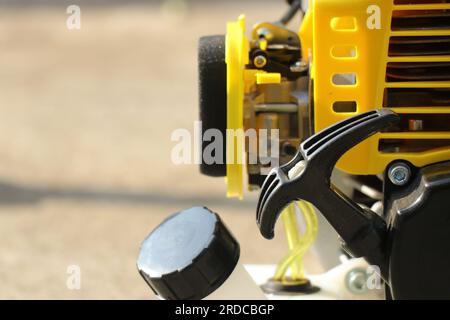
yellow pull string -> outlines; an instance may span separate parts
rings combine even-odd
[[[295,204],[291,204],[286,208],[282,214],[282,218],[284,225],[287,241],[288,242],[289,252],[291,252],[300,244],[302,239],[302,235],[298,227],[297,217]],[[299,257],[290,264],[291,276],[294,278],[302,278],[304,274],[302,257]]]
[[[282,214],[289,246],[290,250],[289,254],[278,264],[274,279],[280,281],[284,279],[288,270],[291,269],[291,278],[294,280],[299,280],[304,279],[303,257],[306,252],[314,242],[317,236],[318,230],[318,223],[317,216],[313,207],[310,203],[303,201],[298,201],[297,203],[292,204],[284,210]],[[303,215],[306,227],[305,233],[302,238],[298,228],[295,209],[296,204]]]

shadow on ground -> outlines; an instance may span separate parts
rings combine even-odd
[[[250,209],[254,208],[255,204],[250,201],[237,202],[228,200],[224,197],[216,197],[209,195],[204,197],[179,195],[175,194],[153,192],[134,191],[115,189],[50,188],[42,187],[32,187],[20,185],[10,182],[2,181],[0,184],[0,206],[29,205],[36,204],[45,200],[63,200],[102,203],[131,205],[164,205],[168,203],[182,207],[185,206],[192,206],[192,204],[200,204],[208,206],[236,207]]]

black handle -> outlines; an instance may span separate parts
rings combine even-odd
[[[276,221],[283,208],[293,201],[298,200],[305,200],[315,205],[336,230],[343,240],[348,250],[355,256],[364,256],[371,263],[379,265],[380,269],[385,270],[384,245],[386,226],[384,220],[371,210],[364,209],[347,197],[330,183],[330,178],[336,163],[343,154],[362,141],[397,122],[399,119],[398,115],[387,109],[380,109],[357,115],[337,123],[321,131],[302,143],[297,154],[292,161],[282,167],[273,169],[264,182],[258,203],[257,212],[257,222],[263,236],[267,238],[273,238],[273,232]],[[293,179],[289,179],[289,171],[301,161],[305,161],[305,167],[302,173]]]

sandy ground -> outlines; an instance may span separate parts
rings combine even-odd
[[[250,21],[278,18],[284,8],[277,1],[250,11],[249,4],[228,4],[224,0],[220,7],[204,5],[174,10],[153,6],[82,7],[82,30],[70,31],[66,29],[66,8],[62,6],[0,9],[0,298],[57,298],[123,298],[127,299],[152,298],[152,294],[138,274],[135,265],[140,242],[166,215],[194,205],[206,205],[220,214],[241,243],[243,263],[270,263],[283,256],[286,246],[281,231],[275,241],[262,240],[254,221],[256,194],[247,195],[243,202],[225,198],[225,181],[201,176],[195,165],[174,166],[169,155],[174,144],[169,137],[175,128],[192,129],[197,113],[196,56],[197,39],[204,34],[225,33],[225,21],[236,18],[240,12],[251,12]],[[66,285],[69,265],[79,265],[82,273],[80,290],[69,290]]]

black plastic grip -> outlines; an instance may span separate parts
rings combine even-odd
[[[399,121],[399,116],[387,109],[380,109],[357,115],[337,123],[319,132],[302,143],[294,159],[284,166],[272,170],[263,184],[257,207],[257,223],[263,236],[269,239],[274,237],[274,226],[283,208],[297,200],[305,200],[316,206],[335,229],[344,241],[351,252],[355,255],[364,256],[373,263],[384,264],[381,247],[386,229],[384,220],[373,212],[362,208],[347,197],[330,183],[332,171],[339,159],[350,149],[369,137]],[[302,173],[293,179],[289,179],[289,171],[301,161],[305,161],[305,167]]]

